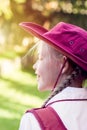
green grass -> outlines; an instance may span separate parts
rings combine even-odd
[[[49,92],[44,93],[37,90],[37,83],[35,79],[36,79],[34,74],[33,73],[25,72],[18,70],[13,71],[15,72],[10,72],[9,75],[2,75],[2,77],[0,79],[0,130],[18,130],[19,126],[20,120],[22,116],[28,108],[29,109],[35,107],[40,107],[42,104],[45,98],[47,97],[48,93]]]
[[[1,53],[0,54],[0,58],[3,59],[3,58],[6,59],[7,58],[8,59],[12,59],[16,57],[17,57],[17,53],[16,52],[12,50],[7,50],[9,51],[5,50],[5,52]]]

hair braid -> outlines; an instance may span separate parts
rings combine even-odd
[[[76,67],[71,74],[72,75],[67,76],[67,77],[64,81],[63,83],[56,87],[49,97],[48,98],[44,103],[42,107],[46,107],[45,106],[52,97],[53,97],[60,92],[65,88],[72,84],[72,81],[78,78],[78,77],[81,73],[81,69],[77,66]]]

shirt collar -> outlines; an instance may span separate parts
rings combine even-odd
[[[57,94],[52,98],[50,100],[47,104],[54,101],[59,100],[72,99],[87,99],[87,88],[82,88],[70,87],[70,86],[64,89],[59,93]]]

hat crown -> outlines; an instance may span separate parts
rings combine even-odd
[[[81,28],[74,25],[62,22],[60,22],[60,23],[56,25],[56,26],[46,33],[43,35],[47,38],[48,37],[51,41],[55,43],[56,46],[62,45],[62,47],[67,49],[68,51],[72,53],[76,56],[78,56],[78,58],[82,58],[83,61],[84,59],[86,63],[87,61],[87,31]]]
[[[42,40],[49,44],[59,51],[63,54],[65,55],[85,70],[87,71],[87,31],[75,25],[69,24],[70,23],[61,22],[59,23],[50,30],[49,31],[47,30],[41,26],[34,23],[28,22],[29,23],[23,22],[21,25],[22,27],[30,33]]]

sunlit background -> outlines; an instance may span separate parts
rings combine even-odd
[[[43,93],[38,92],[37,87],[37,83],[36,79],[32,66],[35,60],[35,56],[27,55],[26,54],[28,51],[36,41],[37,39],[33,37],[27,33],[19,27],[19,23],[23,21],[35,22],[49,29],[54,26],[57,22],[63,21],[75,24],[84,28],[87,30],[87,0],[0,0],[0,130],[18,130],[20,120],[23,114],[28,109],[35,107],[40,107],[47,96],[48,96],[49,92]]]

